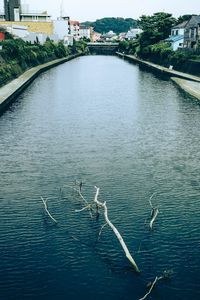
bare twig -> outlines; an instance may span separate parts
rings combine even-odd
[[[159,277],[156,276],[155,280],[153,282],[150,287],[149,291],[141,298],[138,300],[143,300],[147,298],[147,297],[151,292],[153,289],[155,285],[159,280],[163,278],[163,276]]]
[[[152,209],[153,207],[152,202],[151,201],[154,196],[156,193],[155,191],[151,196],[149,200],[149,202]]]
[[[106,224],[102,225],[100,231],[99,230],[98,241],[100,239],[102,232],[104,228],[105,227],[109,224],[105,223]]]
[[[153,197],[156,193],[155,191],[151,196],[149,200],[150,205],[151,209],[151,219],[149,225],[151,230],[153,228],[153,224],[156,219],[157,216],[159,212],[158,208],[153,206],[152,201],[151,201]]]
[[[80,197],[85,203],[86,204],[88,205],[88,202],[84,197],[80,191],[80,190],[77,189],[73,187],[68,185],[64,185],[63,187],[67,187],[75,191],[79,194]]]
[[[153,224],[159,212],[158,208],[153,208],[152,211],[152,218],[149,225],[150,227],[151,230],[153,226]]]
[[[138,300],[143,300],[147,298],[147,297],[152,291],[155,286],[155,284],[159,281],[163,279],[169,279],[170,277],[173,273],[173,271],[169,270],[165,270],[163,273],[163,275],[159,277],[156,276],[155,281],[154,279],[153,283],[150,283],[150,288],[148,292],[141,298]]]
[[[45,210],[49,217],[56,223],[57,223],[56,219],[51,215],[48,209],[47,204],[47,198],[45,201],[43,197],[41,197],[41,199],[43,202]]]
[[[79,210],[75,210],[75,212],[81,212],[85,210],[90,209],[91,211],[91,205],[90,204],[88,205],[83,208]]]

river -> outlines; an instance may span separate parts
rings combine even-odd
[[[196,300],[200,298],[200,262],[199,258],[200,244],[200,107],[197,102],[178,90],[171,81],[159,78],[135,65],[113,56],[86,56],[71,61],[45,72],[32,83],[0,119],[0,176],[1,184],[0,207],[0,268],[1,272],[0,285],[0,299],[5,300],[43,299],[74,300],[84,299],[107,300],[138,300],[147,292],[146,285],[166,270],[170,272],[170,278],[158,282],[149,299]],[[89,202],[95,195],[94,185],[100,187],[100,201],[107,201],[109,216],[122,235],[130,251],[141,270],[141,274],[136,274],[126,258],[115,236],[109,228],[105,227],[99,241],[98,234],[104,222],[103,216],[91,219],[87,211],[74,212],[83,207],[77,195],[69,186],[74,186],[75,180],[83,181],[82,191]],[[149,199],[153,193],[152,204],[160,209],[152,231],[148,227],[151,211]],[[48,198],[48,208],[58,222],[56,226],[45,213],[41,197]]]

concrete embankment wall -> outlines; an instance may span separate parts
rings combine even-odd
[[[175,77],[171,77],[172,81],[176,83],[176,85],[187,93],[193,97],[194,97],[199,100],[200,100],[200,83],[198,82],[196,82]]]
[[[0,88],[0,116],[9,106],[25,89],[32,82],[43,72],[49,69],[59,65],[82,55],[83,54],[76,54],[67,57],[55,60],[52,61],[38,66],[30,69],[17,78],[11,81],[11,82]]]
[[[200,77],[185,73],[174,70],[171,70],[167,68],[150,62],[142,60],[132,55],[127,55],[117,52],[116,54],[120,57],[125,59],[131,62],[137,63],[142,66],[146,67],[157,73],[171,77],[176,77],[188,80],[197,81],[195,82],[200,82]]]
[[[200,77],[185,73],[173,70],[145,61],[142,60],[132,55],[126,55],[117,52],[116,54],[120,57],[129,61],[132,62],[136,63],[149,69],[155,73],[162,75],[162,76],[165,75],[172,79],[172,80],[180,89],[184,91],[191,96],[199,100],[200,100]]]

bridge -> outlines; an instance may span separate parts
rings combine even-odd
[[[111,55],[115,54],[118,49],[119,43],[115,43],[105,42],[103,43],[98,42],[94,43],[88,43],[87,45],[91,54],[104,54]]]

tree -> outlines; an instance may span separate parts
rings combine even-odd
[[[186,21],[190,20],[191,17],[195,15],[187,14],[186,15],[180,16],[179,17],[177,20],[177,24],[179,24]]]
[[[142,54],[148,55],[148,48],[149,46],[157,43],[165,39],[170,35],[171,29],[176,23],[176,19],[172,17],[172,15],[168,13],[161,12],[157,12],[159,13],[156,13],[151,16],[146,16],[144,15],[139,18],[138,23],[139,26],[143,31],[139,37],[138,42],[139,40],[138,54],[142,56]]]

